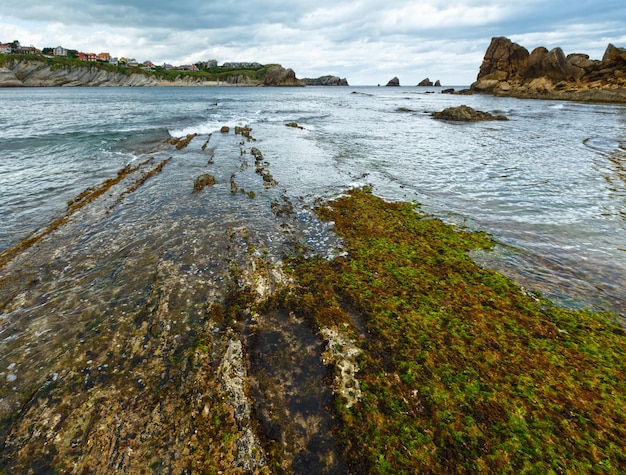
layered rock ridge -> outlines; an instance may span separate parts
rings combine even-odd
[[[598,102],[626,102],[626,49],[609,44],[601,60],[591,60],[587,54],[570,54],[566,56],[561,48],[555,48],[549,51],[544,47],[535,48],[532,52],[504,37],[493,37],[486,52],[476,81],[471,86],[471,91],[478,93],[487,93],[496,95],[535,98],[559,99]]]
[[[127,73],[111,71],[97,67],[75,66],[62,66],[35,60],[7,60],[0,68],[0,87],[36,87],[59,86],[153,86],[157,85],[156,77],[138,72]]]

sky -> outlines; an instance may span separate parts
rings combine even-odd
[[[485,52],[493,36],[504,36],[532,51],[535,47],[562,48],[565,53],[583,53],[600,60],[608,44],[626,48],[626,2],[622,0],[333,0],[237,0],[21,0],[4,2],[0,8],[0,42],[20,41],[25,46],[33,45],[39,48],[60,46],[85,52],[108,52],[114,56],[178,65],[216,59],[219,64],[229,61],[255,61],[263,64],[278,63],[294,70],[299,78],[320,76],[330,74],[346,78],[351,85],[380,85],[397,76],[403,86],[415,85],[425,78],[441,81],[442,85],[468,85],[475,81]]]

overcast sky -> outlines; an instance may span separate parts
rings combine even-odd
[[[493,36],[506,36],[530,50],[538,46],[561,47],[565,53],[583,53],[600,60],[607,44],[626,47],[626,1],[622,0],[352,0],[348,1],[252,0],[21,0],[3,2],[0,8],[0,42],[17,41],[40,48],[60,46],[85,52],[108,52],[114,55],[161,63],[184,64],[214,59],[221,63],[228,61],[256,61],[262,63],[278,63],[294,69],[299,78],[331,74],[347,78],[351,85],[384,84],[396,75],[402,85],[415,85],[424,78],[439,79],[443,85],[468,85],[475,80],[485,51]]]

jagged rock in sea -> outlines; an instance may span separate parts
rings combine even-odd
[[[398,77],[393,77],[391,80],[390,79],[386,85],[386,86],[395,87],[400,86],[400,83]]]
[[[423,87],[429,87],[433,86],[433,83],[428,77],[424,79],[416,86]]]
[[[494,120],[501,120],[505,121],[509,119],[502,115],[494,115],[487,112],[479,111],[465,105],[462,105],[457,107],[449,107],[440,112],[435,112],[431,114],[432,118],[443,120],[470,122]]]
[[[436,80],[434,84],[435,87],[441,87],[441,83],[440,80]]]
[[[330,75],[326,75],[318,78],[304,78],[303,80],[307,86],[349,86],[348,82],[346,78],[340,78],[337,76]]]
[[[264,86],[304,86],[305,82],[297,78],[292,68],[286,69],[280,65],[273,65],[268,71],[263,83]]]
[[[521,97],[607,102],[626,102],[626,49],[609,44],[601,60],[590,60],[588,55],[576,53],[566,56],[561,48],[555,48],[549,51],[544,47],[535,48],[532,52],[504,37],[494,37],[486,52],[476,81],[471,86],[472,92]]]

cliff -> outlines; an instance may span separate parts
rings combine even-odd
[[[29,59],[25,60],[7,59],[0,68],[0,87],[35,87],[58,86],[153,86],[157,84],[156,77],[137,72],[126,74],[120,71],[112,71],[95,66],[70,66]]]
[[[527,49],[504,37],[494,37],[486,52],[477,79],[471,86],[470,91],[505,96],[602,102],[626,102],[626,50],[609,44],[601,60],[591,60],[586,54],[571,54],[566,56],[560,47],[549,51],[543,47],[538,47],[529,53]]]
[[[213,73],[203,72],[193,74],[173,71],[161,72],[144,71],[139,69],[124,69],[101,63],[80,63],[56,58],[0,56],[0,87],[37,87],[60,86],[204,86],[226,85],[247,86],[305,86],[304,82],[297,78],[293,69],[286,69],[279,65],[262,66],[249,70],[234,70],[227,68]]]

